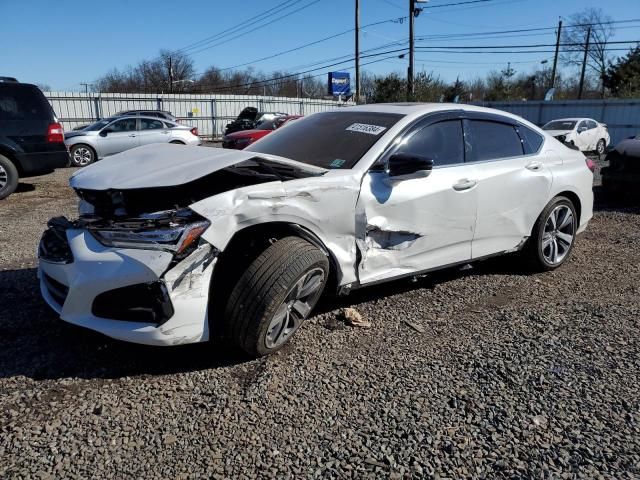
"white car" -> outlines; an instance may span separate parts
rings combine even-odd
[[[605,153],[606,149],[610,142],[610,136],[606,125],[589,118],[567,118],[550,121],[542,127],[546,132],[561,141],[576,146],[580,151],[595,152],[601,155]]]
[[[140,146],[155,143],[168,143],[186,145],[198,145],[202,143],[199,137],[197,128],[184,125],[162,118],[139,116],[133,116],[125,117],[120,116],[100,120],[80,130],[65,133],[65,141],[70,153],[71,166],[84,167],[107,156],[115,154]]]
[[[310,115],[274,132],[242,151],[154,144],[108,158],[75,173],[69,182],[80,198],[78,220],[52,219],[39,245],[39,278],[43,298],[66,321],[122,340],[155,345],[176,345],[225,337],[253,355],[266,355],[282,347],[308,316],[324,290],[343,294],[360,287],[518,251],[538,270],[552,270],[562,265],[593,214],[592,174],[582,153],[567,148],[532,124],[514,115],[480,107],[440,104],[391,104],[358,106]]]

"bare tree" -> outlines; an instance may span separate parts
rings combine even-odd
[[[600,94],[603,99],[605,95],[605,87],[603,79],[606,74],[609,61],[607,50],[608,42],[615,34],[612,18],[604,13],[601,9],[589,8],[583,12],[572,15],[567,26],[563,31],[562,36],[563,49],[562,60],[565,65],[578,66],[582,65],[587,36],[590,28],[590,37],[587,61],[587,66],[592,75],[596,77],[600,85]]]

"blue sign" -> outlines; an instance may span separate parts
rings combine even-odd
[[[351,96],[350,81],[350,74],[347,72],[329,72],[328,77],[328,94],[335,96]]]

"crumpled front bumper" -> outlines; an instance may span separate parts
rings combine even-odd
[[[209,289],[217,252],[211,245],[204,243],[186,258],[172,266],[173,254],[164,251],[105,247],[84,229],[69,229],[64,232],[74,258],[68,263],[56,263],[40,257],[38,275],[43,298],[60,316],[64,321],[96,331],[116,339],[148,345],[172,345],[201,342],[209,339],[208,320]],[[172,307],[173,314],[161,323],[145,321],[131,321],[101,317],[94,314],[96,298],[100,295],[119,288],[145,284],[160,284]]]

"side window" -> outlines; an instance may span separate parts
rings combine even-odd
[[[525,154],[532,154],[538,152],[544,140],[542,136],[533,130],[525,126],[521,125],[517,129],[521,137],[523,142],[524,150]]]
[[[597,128],[597,125],[595,121],[590,120],[586,123],[588,123],[588,128],[589,130]]]
[[[577,130],[579,133],[588,129],[587,123],[588,122],[583,120],[583,121],[580,122],[577,128]]]
[[[406,143],[401,145],[396,151],[400,153],[413,153],[431,158],[434,162],[434,166],[439,166],[460,164],[464,162],[464,145],[462,123],[460,120],[447,120],[427,126],[420,130],[410,137]]]
[[[136,118],[128,118],[121,120],[117,121],[111,124],[110,128],[115,132],[128,132],[136,130]]]
[[[140,121],[140,129],[143,130],[148,130],[163,129],[164,127],[162,122],[158,120],[149,119],[145,118],[141,118]]]
[[[508,124],[482,120],[470,120],[469,124],[471,132],[472,151],[473,151],[472,161],[484,161],[519,156],[524,154],[523,143],[513,126]]]

